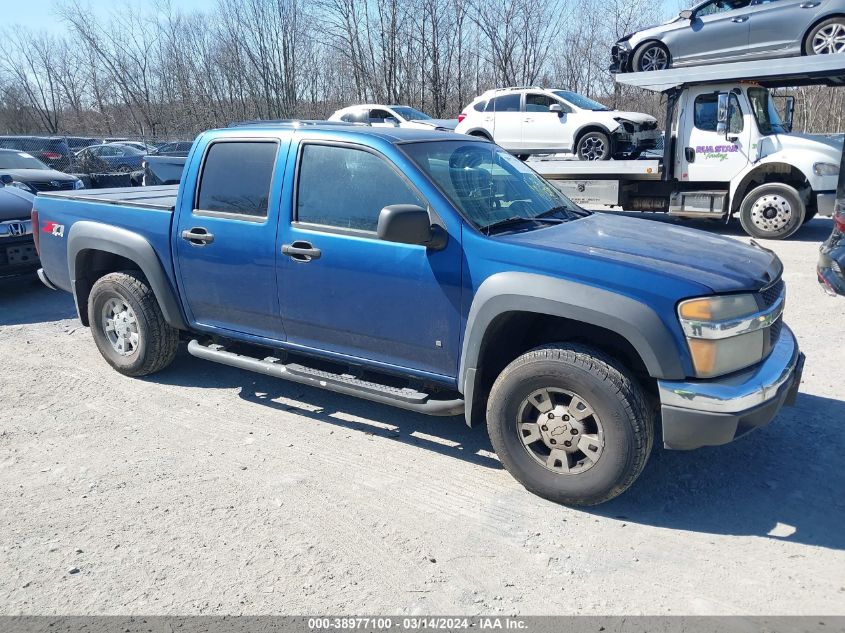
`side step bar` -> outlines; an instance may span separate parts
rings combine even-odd
[[[399,388],[363,380],[347,374],[340,374],[314,369],[295,363],[286,364],[273,357],[260,359],[227,351],[223,346],[215,344],[204,345],[194,339],[188,343],[188,352],[195,357],[254,372],[373,401],[429,415],[442,416],[462,415],[464,411],[464,403],[463,399],[443,400],[432,399],[429,394],[408,388]]]

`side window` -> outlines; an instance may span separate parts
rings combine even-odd
[[[485,109],[486,112],[520,112],[520,94],[516,93],[495,97],[489,101]]]
[[[557,101],[546,95],[534,93],[528,93],[526,96],[526,106],[525,108],[527,112],[548,112],[550,107],[553,103],[557,103]]]
[[[379,123],[394,122],[398,123],[398,119],[389,112],[385,110],[381,109],[374,109],[369,111],[369,119],[370,123]]]
[[[750,4],[750,0],[716,0],[696,11],[696,17],[702,17],[719,13],[745,8]]]
[[[425,204],[406,182],[383,158],[366,151],[347,147],[306,144],[301,151],[297,189],[296,216],[299,222],[342,228],[376,232],[380,209],[393,204],[413,204],[425,206]]]
[[[700,95],[695,99],[694,106],[694,126],[700,130],[716,132],[718,128],[718,94],[714,93],[710,94]],[[731,116],[729,123],[729,132],[733,134],[741,132],[744,126],[743,113],[738,99],[735,94],[730,94]]]
[[[479,112],[483,112],[487,103],[486,101],[478,101],[473,105],[473,109]]]
[[[268,212],[268,200],[277,151],[277,143],[269,141],[240,141],[234,142],[222,141],[211,145],[206,155],[197,197],[197,209],[201,211],[221,212],[240,215],[266,217]]]

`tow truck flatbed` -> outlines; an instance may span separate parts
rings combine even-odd
[[[554,158],[535,158],[527,160],[528,165],[547,180],[574,179],[594,179],[598,180],[623,178],[627,180],[661,180],[661,161],[657,159],[649,160],[629,160],[589,161]]]

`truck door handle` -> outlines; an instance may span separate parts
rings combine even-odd
[[[799,5],[800,8],[805,9],[809,9],[818,7],[818,6],[822,3],[817,1],[815,2],[805,2]]]
[[[306,263],[321,257],[321,250],[313,247],[310,242],[298,240],[290,244],[284,244],[282,247],[282,253],[290,257],[295,261]]]
[[[737,23],[743,23],[747,21],[749,19],[748,16],[739,16],[741,17],[736,17],[731,20],[732,22]]]
[[[190,229],[182,231],[181,238],[196,246],[203,246],[212,243],[214,240],[214,236],[202,227],[194,227]]]
[[[684,150],[685,154],[685,158],[688,163],[691,163],[695,161],[695,155],[696,157],[695,149],[691,147],[686,147]]]

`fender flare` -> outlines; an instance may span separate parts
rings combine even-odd
[[[80,253],[89,250],[101,251],[123,257],[135,263],[147,279],[168,324],[178,329],[187,330],[187,325],[175,292],[160,260],[153,247],[144,237],[125,229],[91,221],[79,221],[72,226],[69,234],[67,256],[72,292],[81,318],[84,307],[79,300],[77,265]]]
[[[682,380],[686,375],[682,363],[683,354],[669,330],[654,310],[646,305],[629,297],[581,283],[529,273],[506,272],[491,276],[482,283],[475,295],[468,316],[458,374],[458,386],[465,399],[468,422],[479,373],[479,359],[485,334],[496,317],[509,312],[528,312],[561,317],[610,330],[626,339],[638,353],[652,378]]]

